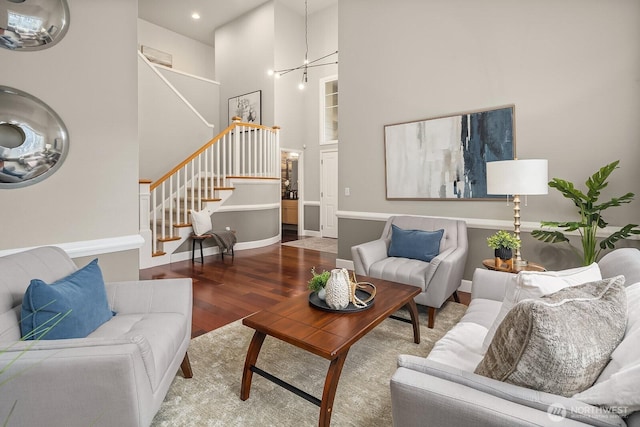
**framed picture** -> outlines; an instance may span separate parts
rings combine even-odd
[[[228,114],[229,124],[231,124],[234,116],[240,117],[242,122],[250,123],[261,124],[261,90],[234,97],[228,99]]]
[[[172,55],[168,53],[158,50],[141,44],[141,52],[150,62],[165,66],[171,68],[172,66]]]
[[[495,108],[384,126],[385,152],[386,196],[387,200],[498,200],[495,195],[487,196],[486,171],[486,162],[513,159],[515,155],[514,112],[514,104]]]

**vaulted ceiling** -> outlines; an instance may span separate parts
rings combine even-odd
[[[139,18],[212,46],[214,42],[214,33],[216,28],[229,22],[264,3],[266,0],[183,0],[179,1],[171,0],[138,0],[138,14]],[[336,3],[339,0],[308,0],[308,13],[310,14]],[[305,0],[277,0],[303,16],[305,11]],[[195,20],[191,17],[194,12],[200,14],[200,19]]]

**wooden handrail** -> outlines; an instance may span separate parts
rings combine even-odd
[[[204,145],[199,149],[168,172],[159,179],[150,185],[150,190],[153,190],[159,186],[168,179],[211,146],[219,141],[223,137],[231,132],[235,128],[239,126],[248,127],[270,131],[276,131],[280,128],[275,126],[271,128],[269,127],[252,123],[246,123],[235,121],[223,131]]]

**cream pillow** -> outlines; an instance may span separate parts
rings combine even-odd
[[[486,352],[495,334],[496,330],[507,314],[517,303],[525,299],[532,299],[539,298],[545,295],[553,293],[570,286],[573,286],[602,279],[601,273],[598,264],[594,263],[588,266],[553,272],[543,272],[523,271],[512,277],[512,282],[506,291],[500,311],[497,317],[494,321],[483,342],[483,351]]]
[[[640,393],[638,393],[638,386],[640,382],[640,282],[626,287],[628,314],[626,332],[623,340],[613,352],[610,361],[599,377],[595,384],[590,388],[572,397],[589,404],[604,407],[624,417],[635,411],[640,411]]]
[[[208,232],[212,230],[212,226],[211,213],[209,210],[205,209],[201,211],[191,211],[191,221],[194,233],[199,236]]]

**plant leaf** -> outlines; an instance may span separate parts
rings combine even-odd
[[[628,224],[619,230],[613,233],[608,237],[602,240],[599,245],[601,249],[614,249],[617,241],[624,239],[632,235],[640,235],[640,229],[637,224]]]
[[[607,180],[609,176],[617,167],[619,163],[619,160],[617,160],[601,168],[595,173],[590,177],[587,180],[585,184],[589,190],[587,195],[589,200],[593,202],[597,201],[600,195],[601,190],[608,186]]]
[[[583,204],[589,200],[586,195],[579,190],[575,188],[574,184],[568,181],[558,178],[554,178],[549,182],[549,186],[556,189],[561,192],[564,197],[572,200],[576,206],[580,208]]]
[[[614,207],[630,203],[634,199],[635,194],[630,192],[618,198],[613,198],[609,201],[592,207],[592,211],[602,211],[607,209],[610,207]]]
[[[569,242],[569,239],[565,237],[563,233],[559,231],[539,230],[533,230],[531,233],[532,236],[538,240],[548,243],[552,243]]]
[[[563,231],[572,232],[588,225],[580,222],[558,222],[544,221],[540,223],[542,226],[547,227],[561,228],[566,229]]]

